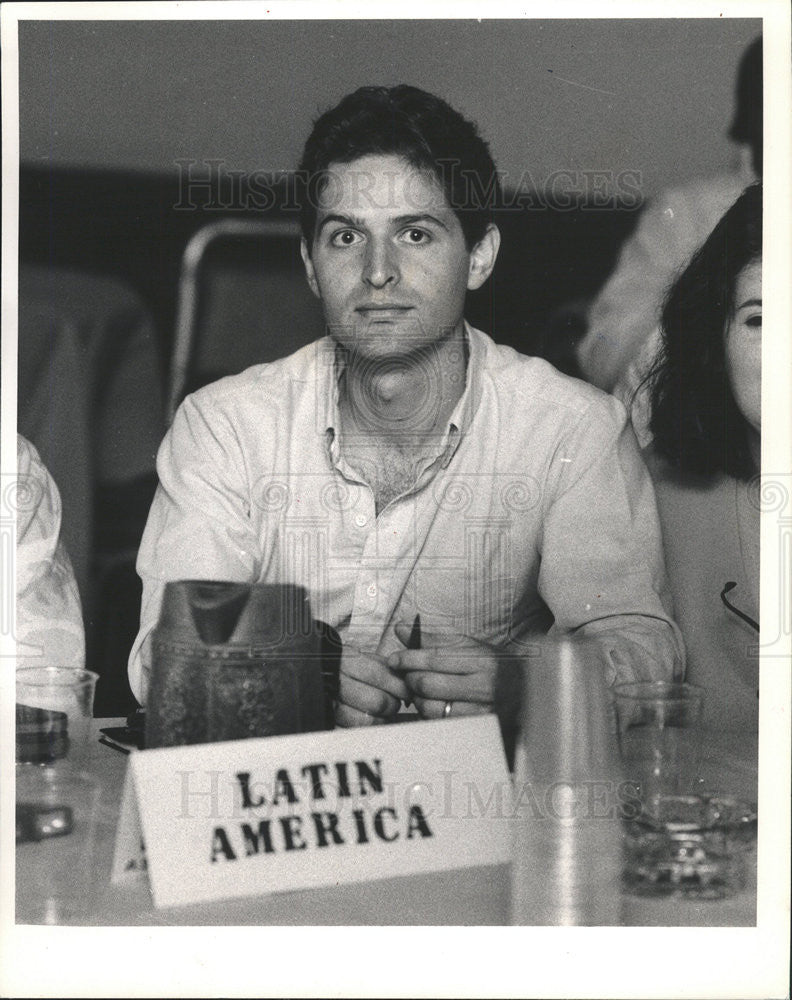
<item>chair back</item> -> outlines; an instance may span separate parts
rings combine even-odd
[[[236,373],[254,364],[282,358],[325,334],[321,306],[308,287],[300,254],[300,227],[295,220],[244,220],[222,219],[202,227],[188,242],[182,260],[176,326],[168,391],[167,416],[169,424],[186,394],[222,376]]]

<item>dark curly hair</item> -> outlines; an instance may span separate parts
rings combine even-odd
[[[328,181],[328,174],[333,164],[349,163],[368,155],[398,155],[418,169],[429,169],[441,184],[450,205],[459,219],[468,249],[472,248],[483,236],[501,194],[499,178],[487,144],[478,133],[477,127],[440,98],[414,87],[402,84],[394,87],[368,86],[360,88],[318,118],[306,143],[296,177],[302,230],[309,247],[312,243],[318,198]]]
[[[738,408],[728,378],[725,353],[724,332],[733,312],[736,283],[741,271],[762,256],[762,184],[756,183],[747,188],[722,218],[668,292],[661,317],[663,347],[649,378],[652,401],[651,427],[655,450],[677,469],[706,476],[721,472],[740,479],[749,479],[756,471],[750,452],[746,421]]]

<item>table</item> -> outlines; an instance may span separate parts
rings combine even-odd
[[[463,869],[349,885],[274,894],[254,898],[159,909],[154,908],[146,880],[119,886],[109,882],[119,807],[128,757],[95,741],[90,748],[85,767],[101,781],[97,844],[93,867],[95,897],[88,906],[82,904],[83,888],[75,883],[73,912],[58,922],[79,926],[171,925],[176,926],[221,925],[472,925],[505,925],[509,923],[510,871],[507,865]],[[756,849],[749,851],[746,889],[728,900],[647,899],[623,895],[622,924],[629,926],[754,926],[756,922]],[[734,736],[706,733],[704,743],[703,787],[711,791],[727,791],[750,801],[756,801],[756,748],[740,748]],[[17,851],[17,924],[31,923],[40,891],[36,875],[48,846],[46,842],[22,845]],[[94,720],[94,739],[100,727],[123,724],[122,720]]]

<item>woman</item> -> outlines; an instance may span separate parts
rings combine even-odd
[[[727,212],[670,290],[662,313],[663,351],[651,376],[653,446],[647,458],[655,483],[675,611],[688,651],[687,680],[706,687],[705,718],[707,726],[731,731],[756,732],[758,719],[759,520],[761,338],[762,186],[756,183],[747,189]]]

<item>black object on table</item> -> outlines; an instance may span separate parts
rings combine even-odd
[[[18,762],[35,764],[48,763],[66,756],[69,748],[68,723],[68,715],[64,712],[23,705],[16,703],[16,758]]]

